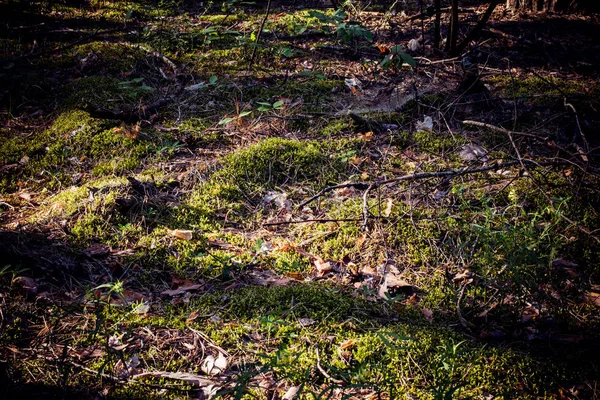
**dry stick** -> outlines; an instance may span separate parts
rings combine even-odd
[[[467,280],[462,286],[458,297],[456,306],[457,310],[457,315],[461,324],[466,330],[471,331],[471,330],[470,326],[473,325],[466,321],[466,320],[462,314],[461,307],[461,303],[464,296],[464,293],[467,286],[468,285],[473,281],[471,280]]]
[[[330,380],[334,383],[340,385],[345,385],[346,383],[345,381],[337,379],[332,377],[324,370],[320,364],[320,360],[319,351],[317,348],[316,352],[317,360],[317,368],[326,378]]]
[[[465,120],[461,122],[466,125],[481,127],[498,132],[506,134],[513,134],[526,137],[529,137],[540,140],[547,140],[549,137],[544,137],[527,133],[521,132],[511,132],[505,128],[485,123],[477,121],[469,120]]]
[[[576,110],[574,106],[570,103],[568,103],[566,97],[564,97],[563,100],[565,108],[566,108],[570,109],[573,113],[575,117],[577,127],[585,147],[585,155],[581,154],[583,153],[580,148],[578,148],[578,152],[582,155],[582,159],[587,162],[588,161],[587,156],[589,152],[589,145],[587,139],[584,134],[581,127],[580,122],[577,111]]]
[[[270,11],[271,4],[271,0],[268,0],[266,12],[264,17],[262,21],[258,32],[257,35],[255,43],[249,64],[248,69],[249,70],[251,69],[255,59],[257,50],[258,43],[260,39],[265,24],[268,18]]]
[[[369,192],[375,187],[376,183],[374,182],[366,189],[363,195],[363,219],[362,230],[365,231],[367,230],[368,220],[369,218],[368,199]]]
[[[317,199],[326,193],[338,189],[343,188],[352,187],[356,188],[360,190],[364,190],[368,188],[370,184],[363,182],[360,183],[356,182],[350,182],[333,186],[327,187],[323,189],[315,195],[313,196],[296,207],[298,209],[300,209],[306,205]]]
[[[305,220],[287,221],[282,221],[265,223],[262,225],[263,227],[268,226],[273,226],[288,225],[295,224],[310,223],[314,222],[317,223],[340,222],[353,222],[362,221],[362,219],[354,218],[344,218],[340,219],[309,219]]]
[[[307,200],[300,204],[297,208],[301,208],[324,195],[326,193],[336,189],[343,188],[352,187],[363,190],[371,189],[385,185],[402,181],[408,181],[440,177],[457,176],[470,174],[489,171],[494,169],[498,169],[519,164],[518,160],[501,163],[496,163],[483,167],[472,169],[451,170],[435,172],[413,173],[394,178],[384,180],[376,181],[372,183],[362,182],[351,182],[328,187],[324,188],[318,193]],[[524,160],[524,161],[535,165],[539,164],[531,160]]]

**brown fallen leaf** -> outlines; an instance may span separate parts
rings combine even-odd
[[[31,194],[27,192],[22,192],[17,196],[22,199],[28,201],[30,201],[32,198]]]
[[[331,262],[326,262],[322,257],[318,256],[314,256],[313,264],[314,264],[317,270],[320,274],[324,274],[325,273],[333,270],[333,267]]]
[[[13,279],[13,284],[16,284],[20,286],[27,294],[27,295],[32,296],[36,295],[38,291],[38,286],[37,282],[33,279],[29,277],[22,276],[18,276]]]
[[[200,290],[203,286],[203,284],[194,284],[192,285],[186,286],[182,286],[176,289],[163,291],[161,294],[173,297],[174,296],[176,296],[184,294],[190,291]]]
[[[83,251],[87,256],[92,257],[101,257],[105,256],[109,254],[111,250],[109,246],[104,244],[98,243],[92,243],[88,248]]]
[[[301,327],[307,327],[316,323],[317,322],[313,319],[309,318],[302,318],[298,320],[298,325]]]
[[[192,240],[193,236],[193,231],[189,230],[186,230],[176,229],[172,231],[171,232],[172,236],[173,236],[179,239],[186,240]]]
[[[473,274],[469,269],[465,269],[464,271],[454,276],[452,279],[454,282],[463,281],[463,280],[471,278],[473,275]]]
[[[600,293],[593,292],[587,291],[584,296],[586,303],[600,307]]]
[[[354,347],[356,343],[356,340],[354,339],[348,339],[341,343],[339,347],[340,349],[341,350],[345,350]]]
[[[390,297],[394,297],[400,294],[412,295],[416,291],[416,287],[395,275],[391,273],[386,273],[384,277],[384,282],[380,287],[378,293],[381,298],[386,299]]]
[[[429,309],[425,308],[423,310],[423,315],[431,324],[433,321],[433,311]]]
[[[300,388],[299,386],[291,386],[286,392],[282,398],[282,400],[292,400],[294,399],[298,396]]]
[[[274,286],[278,287],[287,285],[293,280],[286,277],[282,277],[278,275],[274,272],[270,270],[265,270],[263,271],[254,271],[250,272],[251,280],[252,283],[259,286],[266,286],[264,287]]]

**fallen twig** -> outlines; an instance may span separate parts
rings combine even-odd
[[[375,187],[375,183],[372,183],[365,191],[363,195],[363,219],[362,230],[365,231],[367,230],[368,221],[369,217],[368,202],[368,196],[370,191]]]
[[[513,134],[526,137],[529,137],[540,140],[547,140],[549,137],[544,137],[527,133],[521,132],[512,132],[505,128],[490,124],[477,121],[469,120],[465,120],[461,122],[466,125],[481,127],[494,131],[506,134],[508,135]]]
[[[458,297],[456,306],[457,310],[457,315],[459,320],[461,324],[467,331],[471,331],[472,324],[471,324],[467,321],[466,320],[462,314],[461,307],[461,303],[464,296],[464,293],[466,288],[472,281],[472,279],[470,279],[465,282],[462,286]]]
[[[317,199],[323,195],[331,191],[342,188],[352,187],[356,188],[360,190],[364,190],[368,188],[370,184],[363,182],[349,182],[351,183],[346,183],[333,186],[327,187],[323,189],[315,195],[310,198],[296,207],[300,209],[306,205]]]
[[[340,385],[345,385],[346,383],[345,381],[334,378],[329,375],[320,364],[320,360],[319,351],[317,348],[316,352],[317,360],[317,368],[321,373],[321,374],[334,383]]]
[[[344,218],[340,219],[311,219],[303,220],[287,221],[283,221],[264,223],[263,226],[273,226],[288,225],[295,224],[310,223],[314,222],[317,223],[340,222],[355,222],[360,221],[363,219],[353,218]]]
[[[248,66],[248,70],[250,70],[255,60],[258,44],[266,22],[269,16],[270,11],[271,7],[271,0],[268,0],[265,15],[261,23],[260,27],[256,36],[256,38],[255,42],[250,61]]]

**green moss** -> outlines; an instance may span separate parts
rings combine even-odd
[[[144,60],[148,54],[139,48],[123,44],[98,41],[89,43],[74,47],[71,57],[76,57],[80,62],[85,59],[85,67],[87,71],[92,71],[96,74],[104,73],[110,75],[116,75],[131,71],[135,68],[137,64]]]
[[[289,182],[315,181],[319,183],[328,182],[335,174],[335,168],[340,169],[341,165],[337,165],[329,159],[329,154],[316,142],[303,142],[274,138],[265,140],[261,143],[239,151],[227,157],[223,161],[224,168],[218,174],[233,180],[241,186],[254,184],[265,188],[283,184]]]
[[[412,139],[414,143],[420,151],[438,154],[445,154],[459,147],[459,146],[467,143],[466,139],[460,136],[446,134],[437,132],[418,131],[413,134]]]
[[[331,136],[338,136],[343,133],[346,133],[350,131],[352,127],[352,121],[350,117],[344,117],[342,118],[332,119],[328,121],[326,125],[321,129],[321,134],[328,137]]]
[[[64,97],[63,106],[66,110],[84,104],[92,104],[98,106],[105,106],[110,101],[120,100],[124,94],[123,90],[119,86],[120,81],[118,79],[102,76],[90,76],[75,80],[64,87]]]
[[[554,77],[543,77],[535,76],[519,77],[513,78],[508,75],[498,75],[491,77],[487,80],[498,89],[506,96],[511,96],[524,97],[536,95],[578,95],[585,92],[590,89],[589,84],[582,81],[574,80],[567,80]],[[592,90],[598,90],[595,86]]]

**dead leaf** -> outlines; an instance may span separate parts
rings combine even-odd
[[[172,231],[171,232],[172,236],[176,237],[176,238],[189,241],[193,238],[193,231],[191,230],[186,230],[176,229]]]
[[[316,321],[310,318],[302,318],[298,320],[299,325],[302,327],[307,327],[316,323]]]
[[[226,369],[227,365],[227,360],[223,353],[219,352],[216,358],[212,355],[207,356],[201,366],[201,370],[208,375],[217,375],[221,373]]]
[[[356,194],[356,189],[353,187],[343,187],[345,188],[340,188],[335,190],[334,192],[336,197],[339,198],[348,198]]]
[[[273,271],[269,270],[262,271],[251,271],[250,274],[251,278],[251,282],[256,285],[265,287],[274,286],[278,287],[287,285],[291,282],[291,278],[282,277],[278,275]]]
[[[433,129],[433,122],[432,117],[428,116],[425,116],[423,121],[417,121],[416,125],[415,127],[417,131],[426,131],[431,132]]]
[[[223,249],[232,251],[236,251],[240,252],[243,250],[239,247],[231,244],[220,240],[208,240],[208,243],[210,246],[223,248]]]
[[[339,348],[341,349],[339,350],[345,350],[354,347],[356,343],[356,340],[354,339],[348,339],[340,344]]]
[[[384,276],[384,282],[380,287],[378,293],[381,298],[386,299],[390,297],[393,297],[401,293],[409,295],[416,291],[416,287],[395,275],[391,273],[386,273]]]
[[[93,244],[88,247],[88,248],[84,250],[84,254],[85,254],[90,257],[101,257],[105,256],[109,254],[111,250],[109,246],[104,244],[98,243],[93,243]]]
[[[126,378],[136,373],[136,369],[140,364],[139,357],[137,353],[124,362],[120,359],[115,366],[114,371],[118,376],[122,378]]]
[[[522,314],[521,323],[526,323],[540,315],[540,311],[536,308],[530,305],[523,309]]]
[[[314,264],[317,270],[320,274],[324,274],[325,273],[333,270],[333,267],[331,263],[324,260],[319,256],[314,256],[313,264]]]
[[[433,321],[433,311],[429,309],[425,308],[423,310],[423,315],[431,324]]]
[[[203,286],[203,284],[193,284],[186,286],[182,286],[176,289],[163,291],[161,294],[173,297],[174,296],[176,296],[184,294],[190,291],[200,290]]]
[[[26,192],[22,192],[17,196],[22,199],[27,201],[31,201],[32,197],[30,193]]]
[[[584,296],[585,300],[588,304],[595,305],[595,306],[600,307],[600,293],[592,292],[587,291]]]
[[[472,143],[473,144],[468,144],[462,147],[462,148],[459,152],[459,157],[466,161],[480,161],[485,162],[489,161],[486,155],[488,152],[480,146]]]
[[[388,197],[387,202],[386,208],[384,212],[385,213],[383,213],[385,217],[389,217],[392,211],[393,203],[393,199],[389,198]]]
[[[366,234],[362,234],[357,238],[355,242],[355,246],[359,249],[360,249],[366,240]]]
[[[23,276],[19,276],[14,278],[12,282],[15,284],[20,285],[20,286],[27,294],[31,296],[35,296],[37,294],[38,290],[38,286],[37,282],[33,279],[28,277]]]
[[[295,399],[298,395],[300,388],[299,386],[291,386],[286,392],[282,398],[282,400],[291,400]]]
[[[473,275],[473,274],[470,270],[466,269],[464,271],[454,276],[452,279],[455,282],[463,281],[463,280],[471,278]]]

